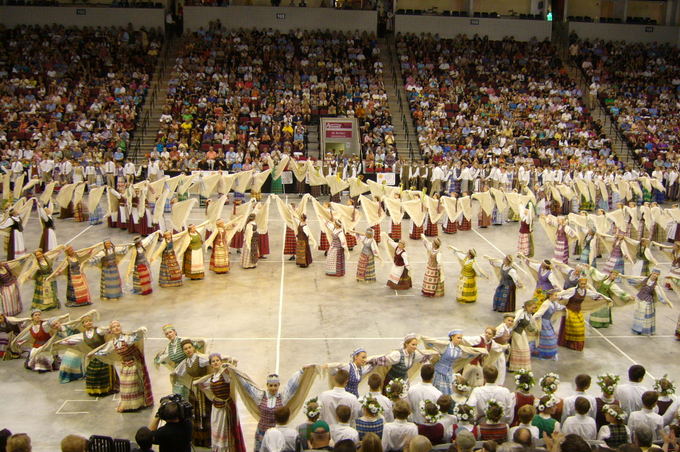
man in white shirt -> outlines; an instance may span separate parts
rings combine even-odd
[[[359,443],[359,435],[356,429],[352,428],[349,423],[352,413],[351,408],[345,405],[339,405],[336,409],[336,418],[338,423],[331,425],[331,437],[335,445],[342,440],[350,440],[357,444]]]
[[[641,399],[643,405],[642,409],[631,413],[628,420],[628,426],[633,436],[633,440],[635,440],[635,430],[642,424],[647,425],[651,430],[653,434],[652,442],[662,439],[661,432],[663,429],[663,417],[653,411],[658,401],[658,393],[655,391],[647,391],[642,394]]]
[[[39,162],[39,167],[40,173],[44,183],[46,184],[50,182],[52,177],[52,172],[54,168],[54,161],[49,157]]]
[[[628,373],[629,383],[619,384],[616,388],[614,394],[615,399],[619,401],[621,408],[628,414],[638,411],[642,408],[642,402],[641,397],[643,393],[649,390],[646,386],[642,385],[643,380],[646,372],[644,367],[636,364],[629,368]]]
[[[150,182],[154,182],[154,181],[158,180],[159,177],[161,172],[159,163],[157,159],[154,159],[149,161],[148,166],[148,178]]]
[[[575,394],[564,398],[563,410],[561,422],[564,423],[567,418],[575,414],[575,410],[574,406],[575,400],[579,397],[584,397],[590,402],[590,409],[587,415],[595,419],[596,417],[596,401],[595,397],[586,394],[585,391],[590,387],[591,381],[591,377],[586,374],[580,374],[575,377],[575,383],[576,389]]]
[[[355,419],[361,415],[361,405],[355,395],[346,391],[345,387],[349,379],[349,373],[343,369],[339,369],[334,377],[334,385],[333,389],[322,392],[317,399],[321,405],[321,411],[320,420],[327,422],[330,426],[338,422],[336,418],[336,408],[340,405],[344,405],[350,407],[351,411],[350,423],[353,423]]]
[[[376,399],[383,409],[383,417],[385,423],[394,421],[392,410],[393,410],[393,402],[381,393],[382,379],[378,374],[374,373],[368,379],[369,391],[367,395]]]
[[[260,449],[260,452],[277,452],[281,450],[295,450],[298,433],[297,429],[287,426],[290,416],[290,410],[287,406],[277,408],[274,412],[274,417],[276,422],[276,426],[267,430],[264,435]],[[281,439],[283,439],[283,447],[281,447]]]
[[[128,184],[132,184],[134,182],[135,172],[135,164],[129,160],[128,159],[125,163],[125,164],[123,169],[126,181]]]
[[[432,381],[434,377],[434,366],[430,364],[426,364],[422,366],[420,371],[422,382],[412,385],[409,389],[407,398],[411,409],[413,422],[419,424],[423,424],[426,422],[424,417],[420,412],[420,404],[422,401],[429,400],[435,404],[442,394],[441,391],[433,386]]]
[[[115,188],[115,176],[116,168],[115,164],[111,158],[104,163],[104,172],[106,180],[106,184],[111,188]]]
[[[585,397],[578,397],[575,402],[575,408],[576,414],[567,418],[562,426],[562,433],[565,435],[576,434],[587,441],[596,439],[597,433],[597,428],[595,420],[588,415],[590,408],[590,403]]]
[[[535,440],[539,439],[540,432],[538,427],[531,425],[535,414],[535,408],[531,405],[524,405],[519,408],[518,412],[518,416],[519,424],[516,426],[509,429],[508,434],[508,441],[512,441],[516,430],[523,428],[527,429],[531,433],[531,437]]]
[[[395,418],[395,422],[385,423],[383,430],[382,440],[383,452],[402,451],[408,440],[418,435],[418,429],[416,424],[407,421],[410,411],[409,404],[404,400],[399,400],[394,405],[393,413]]]
[[[504,413],[503,421],[510,424],[514,414],[515,396],[506,388],[495,384],[498,376],[498,371],[496,367],[492,365],[488,365],[483,368],[484,385],[473,389],[468,400],[467,404],[476,408],[478,417],[483,415],[487,406],[488,400],[494,399],[503,405],[504,409]]]

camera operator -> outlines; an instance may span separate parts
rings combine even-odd
[[[159,445],[159,452],[191,452],[192,423],[191,418],[182,418],[179,404],[173,401],[163,405],[150,423],[149,428],[153,433],[153,444]],[[162,417],[166,424],[159,428],[159,423]]]

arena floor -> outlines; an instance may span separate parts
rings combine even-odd
[[[403,336],[410,332],[443,337],[452,327],[463,327],[466,334],[480,334],[484,326],[500,324],[503,315],[491,311],[491,302],[497,282],[483,255],[502,258],[502,253],[516,253],[518,223],[442,236],[443,246],[474,247],[491,280],[478,280],[479,294],[476,304],[462,305],[454,301],[459,264],[449,249],[445,250],[446,296],[434,300],[419,295],[427,255],[421,243],[407,239],[407,249],[411,263],[414,288],[402,294],[385,287],[391,262],[376,263],[377,283],[359,283],[353,278],[360,249],[352,251],[343,279],[325,276],[323,252],[314,252],[315,263],[304,270],[281,256],[284,226],[275,207],[271,206],[269,232],[272,254],[251,270],[242,270],[233,251],[231,271],[227,276],[207,273],[204,281],[188,281],[178,289],[158,289],[148,296],[126,295],[118,301],[99,301],[98,270],[88,273],[94,306],[101,313],[101,325],[118,318],[126,331],[145,325],[149,330],[145,353],[148,364],[166,343],[160,327],[168,322],[175,325],[180,336],[207,338],[209,350],[238,358],[240,368],[262,384],[268,372],[279,371],[283,381],[305,364],[348,360],[349,353],[358,346],[366,347],[369,355],[381,354],[400,346]],[[13,433],[26,432],[32,437],[34,452],[59,450],[59,442],[67,433],[133,438],[137,428],[148,423],[156,408],[134,413],[116,413],[117,397],[91,398],[84,393],[84,382],[59,384],[56,373],[40,374],[25,370],[20,359],[0,363],[0,428],[9,428]],[[680,301],[673,294],[674,310],[661,305],[657,310],[657,337],[641,337],[631,333],[633,306],[614,309],[614,326],[599,331],[588,327],[584,353],[560,348],[558,362],[533,360],[533,369],[537,378],[547,371],[557,371],[563,379],[559,393],[571,393],[574,375],[585,372],[593,376],[606,371],[623,375],[632,362],[643,364],[650,373],[645,382],[651,386],[651,376],[680,375],[679,343],[673,338]],[[65,220],[57,220],[57,235],[61,243],[69,240],[76,250],[110,237],[115,243],[131,242],[133,236],[122,231]],[[149,365],[156,401],[171,391],[167,370]],[[252,450],[256,423],[239,400],[239,414],[249,450]],[[538,223],[535,229],[536,258],[552,257],[552,247]],[[40,224],[34,214],[24,235],[29,250],[38,244]],[[32,280],[21,287],[26,314],[33,292]],[[534,285],[528,282],[518,295],[518,301],[530,297]],[[312,394],[327,390],[326,379],[317,379]],[[198,223],[204,218],[204,210],[196,208],[189,220]],[[58,279],[62,304],[65,297],[66,281]],[[658,258],[665,274],[669,260],[659,254]],[[312,220],[309,224],[318,240],[318,225]],[[74,318],[87,309],[71,309]],[[514,391],[511,373],[505,382]],[[600,393],[594,382],[590,392],[596,395]],[[224,215],[229,216],[231,206],[225,206]],[[158,260],[152,268],[156,280]],[[307,216],[315,218],[310,204]],[[357,230],[365,230],[365,224],[359,223]],[[301,414],[291,424],[301,423]]]

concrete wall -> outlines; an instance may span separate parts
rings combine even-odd
[[[673,44],[677,46],[680,44],[680,27],[661,26],[657,25],[651,26],[643,25],[621,24],[583,23],[569,22],[569,33],[574,32],[584,39],[600,39],[616,41],[639,42],[647,43],[650,42],[660,42]]]
[[[438,34],[443,37],[454,37],[459,34],[487,36],[493,40],[500,40],[507,36],[511,36],[520,41],[527,41],[534,37],[541,40],[551,37],[551,22],[513,19],[458,18],[454,17],[430,16],[413,16],[397,15],[395,26],[396,32],[409,33],[427,33]],[[476,21],[477,25],[472,24]]]
[[[209,22],[219,19],[225,28],[271,28],[286,31],[297,29],[328,29],[340,31],[353,31],[357,30],[372,32],[377,31],[377,11],[338,10],[325,8],[266,7],[230,6],[228,7],[184,7],[184,24],[185,30],[196,30],[201,27],[206,28]]]
[[[527,14],[531,12],[531,0],[475,0],[474,5],[474,12],[496,12],[502,15]]]
[[[73,7],[69,6],[53,7],[25,6],[0,6],[0,23],[9,27],[21,24],[48,25],[56,23],[68,26],[126,26],[130,23],[136,28],[143,27],[147,28],[164,27],[164,11],[160,9],[95,7]]]
[[[429,10],[432,8],[437,8],[437,11],[441,12],[446,10],[461,11],[467,10],[467,0],[397,0],[396,7],[398,9],[414,9]]]

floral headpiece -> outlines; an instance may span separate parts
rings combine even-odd
[[[600,388],[603,393],[609,395],[613,394],[617,385],[620,380],[620,376],[613,374],[606,373],[597,377],[597,384]]]
[[[386,387],[385,390],[387,397],[393,400],[398,399],[402,399],[407,397],[408,392],[408,388],[407,384],[402,378],[397,378],[390,381]],[[397,394],[396,391],[399,383],[401,386],[401,392]]]
[[[427,423],[434,424],[438,422],[441,417],[441,414],[436,404],[428,399],[426,400],[421,400],[419,404],[419,410],[420,414],[424,417]],[[437,407],[436,413],[431,414],[427,412],[426,408],[428,403],[429,403]]]
[[[543,412],[547,409],[551,408],[557,404],[557,399],[551,395],[549,395],[549,399],[544,403],[540,402],[542,398],[536,398],[535,401],[535,406],[538,412]]]
[[[465,381],[460,373],[458,373],[454,375],[454,379],[453,386],[455,390],[461,393],[467,393],[471,391],[471,387]],[[459,378],[460,378],[462,382],[459,382]]]
[[[652,388],[660,394],[660,395],[667,396],[671,395],[675,393],[675,387],[672,381],[668,379],[668,375],[665,375],[661,378],[656,380]]]
[[[617,405],[606,404],[602,407],[603,412],[611,416],[621,422],[625,421],[627,416],[625,412]]]
[[[491,409],[496,407],[500,408],[500,410],[501,414],[500,414],[499,418],[502,418],[505,410],[504,405],[500,402],[495,399],[489,399],[487,402],[487,406],[485,412],[487,419],[491,418],[495,418],[495,416],[489,416],[489,413]]]
[[[535,384],[534,376],[531,370],[521,369],[516,372],[515,378],[515,383],[518,389],[525,391],[529,391]]]
[[[376,398],[366,395],[359,399],[360,404],[371,414],[377,416],[383,414],[383,407],[379,403]]]
[[[314,418],[320,415],[322,406],[317,397],[315,397],[305,402],[303,409],[304,414],[309,418]],[[310,407],[310,404],[316,404],[316,407]]]
[[[469,405],[465,404],[458,404],[454,407],[453,414],[458,421],[467,422],[472,422],[474,417],[474,408]]]
[[[539,384],[544,392],[547,394],[553,394],[557,389],[560,382],[558,373],[549,372],[542,377],[539,381]],[[553,381],[549,383],[547,379],[553,379]]]

